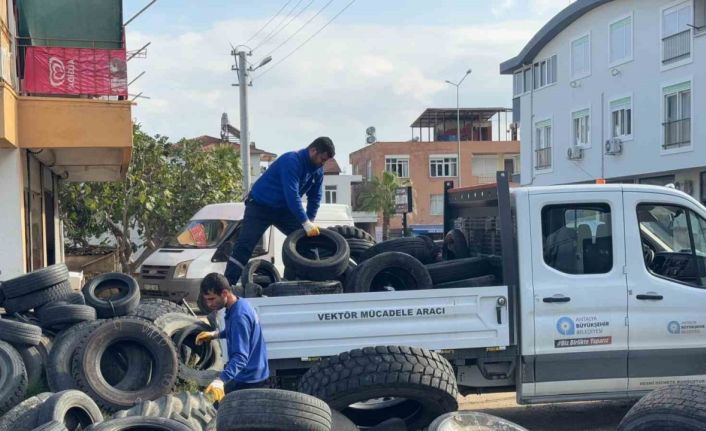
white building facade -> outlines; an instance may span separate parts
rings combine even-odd
[[[702,201],[706,201],[706,122],[697,119],[706,117],[706,0],[578,0],[557,15],[536,34],[518,56],[501,64],[501,74],[513,74],[514,120],[519,123],[521,138],[521,184],[526,185],[544,185],[579,183],[605,179],[609,182],[632,182],[661,185],[672,184]]]

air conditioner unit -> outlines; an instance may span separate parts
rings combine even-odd
[[[570,160],[578,160],[583,158],[583,149],[579,147],[575,146],[571,146],[573,147],[568,148],[567,154],[567,158]]]
[[[621,154],[623,149],[622,140],[618,138],[613,138],[606,141],[605,148],[605,153],[609,155],[616,155]]]

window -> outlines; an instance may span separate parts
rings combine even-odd
[[[535,170],[542,170],[551,168],[552,164],[552,155],[551,151],[552,141],[552,129],[551,120],[547,120],[535,124],[535,134],[536,138],[535,143]]]
[[[430,209],[430,215],[436,216],[443,215],[443,194],[431,194]]]
[[[385,170],[389,172],[395,173],[398,177],[403,178],[409,178],[409,160],[408,156],[390,156],[385,158]]]
[[[610,102],[611,116],[611,122],[612,138],[620,138],[623,140],[631,139],[632,135],[632,97],[626,97],[620,99],[614,100]]]
[[[654,204],[642,204],[637,206],[637,215],[645,262],[647,269],[654,274],[678,282],[701,287],[706,286],[706,221],[692,211],[678,206]]]
[[[330,204],[336,204],[337,202],[337,186],[335,185],[326,185],[325,188],[325,203]]]
[[[577,146],[589,146],[591,142],[590,141],[590,109],[585,109],[573,113],[572,116],[573,143]]]
[[[516,72],[513,76],[513,95],[516,97],[522,95],[524,91],[523,88],[523,71],[518,71],[520,72]]]
[[[633,44],[632,33],[632,17],[627,17],[610,25],[610,63],[615,64],[631,60],[632,58],[632,48]]]
[[[571,67],[572,79],[579,79],[587,76],[591,74],[590,41],[590,36],[587,35],[575,40],[571,44]]]
[[[557,56],[555,55],[547,59],[534,63],[534,89],[539,89],[556,82],[557,68]]]
[[[366,164],[366,176],[369,181],[372,180],[373,175],[372,174],[372,161],[370,160],[368,160]]]
[[[457,176],[457,156],[430,156],[429,162],[430,170],[430,177],[453,177]]]
[[[706,32],[706,0],[694,0],[694,27],[696,27],[695,31],[698,33]]]
[[[496,175],[498,170],[498,160],[497,156],[491,155],[474,155],[472,159],[472,175],[477,177],[479,183],[483,184],[496,182]]]
[[[524,91],[527,92],[531,90],[532,88],[532,68],[528,68],[524,70]]]
[[[687,82],[679,84],[670,86],[663,89],[664,96],[663,100],[664,106],[664,136],[663,149],[671,149],[691,145],[691,83]]]
[[[542,208],[542,229],[544,262],[552,268],[567,274],[601,274],[608,273],[612,268],[613,264],[612,245],[611,216],[610,207],[605,204],[573,204],[569,205],[552,205]]]
[[[662,19],[662,63],[665,65],[676,63],[691,57],[691,29],[690,25],[693,25],[692,12],[692,5],[687,2],[671,8],[664,9]]]
[[[700,175],[700,200],[702,204],[706,205],[706,172],[701,172]]]

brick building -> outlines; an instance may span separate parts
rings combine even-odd
[[[364,182],[386,171],[394,172],[401,178],[408,181],[413,188],[414,213],[408,215],[408,225],[414,234],[430,234],[437,237],[443,230],[443,181],[452,180],[458,185],[458,171],[460,166],[461,186],[465,187],[494,181],[496,172],[502,169],[515,175],[519,174],[519,162],[520,144],[509,124],[510,116],[509,110],[503,108],[461,109],[461,156],[459,162],[458,153],[456,109],[427,109],[411,126],[416,137],[412,141],[390,142],[375,142],[350,154],[349,159],[354,175],[361,175]],[[391,232],[399,234],[402,227],[402,219],[399,215],[391,220]]]

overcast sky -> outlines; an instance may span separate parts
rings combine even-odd
[[[335,142],[341,166],[348,167],[348,154],[364,145],[366,126],[376,126],[379,140],[408,140],[413,136],[409,126],[426,107],[455,107],[455,90],[443,80],[458,80],[469,67],[474,70],[461,89],[461,107],[511,107],[511,78],[499,75],[499,63],[514,56],[546,21],[568,4],[570,0],[357,0],[317,36],[281,64],[276,64],[345,7],[351,0],[290,0],[281,15],[247,44],[255,49],[249,61],[256,64],[272,50],[273,62],[254,74],[254,86],[250,88],[251,139],[261,148],[278,154],[303,147],[319,135],[329,135]],[[240,125],[235,72],[231,71],[230,41],[236,46],[249,40],[287,1],[279,0],[161,0],[127,27],[128,51],[151,41],[146,59],[132,59],[128,65],[131,78],[146,70],[146,74],[130,87],[130,94],[142,92],[152,99],[139,99],[132,116],[150,133],[169,136],[172,140],[203,135],[218,136],[221,114],[227,112],[234,127]],[[126,19],[141,8],[149,0],[124,0]],[[287,26],[263,44],[265,37],[288,22]]]

